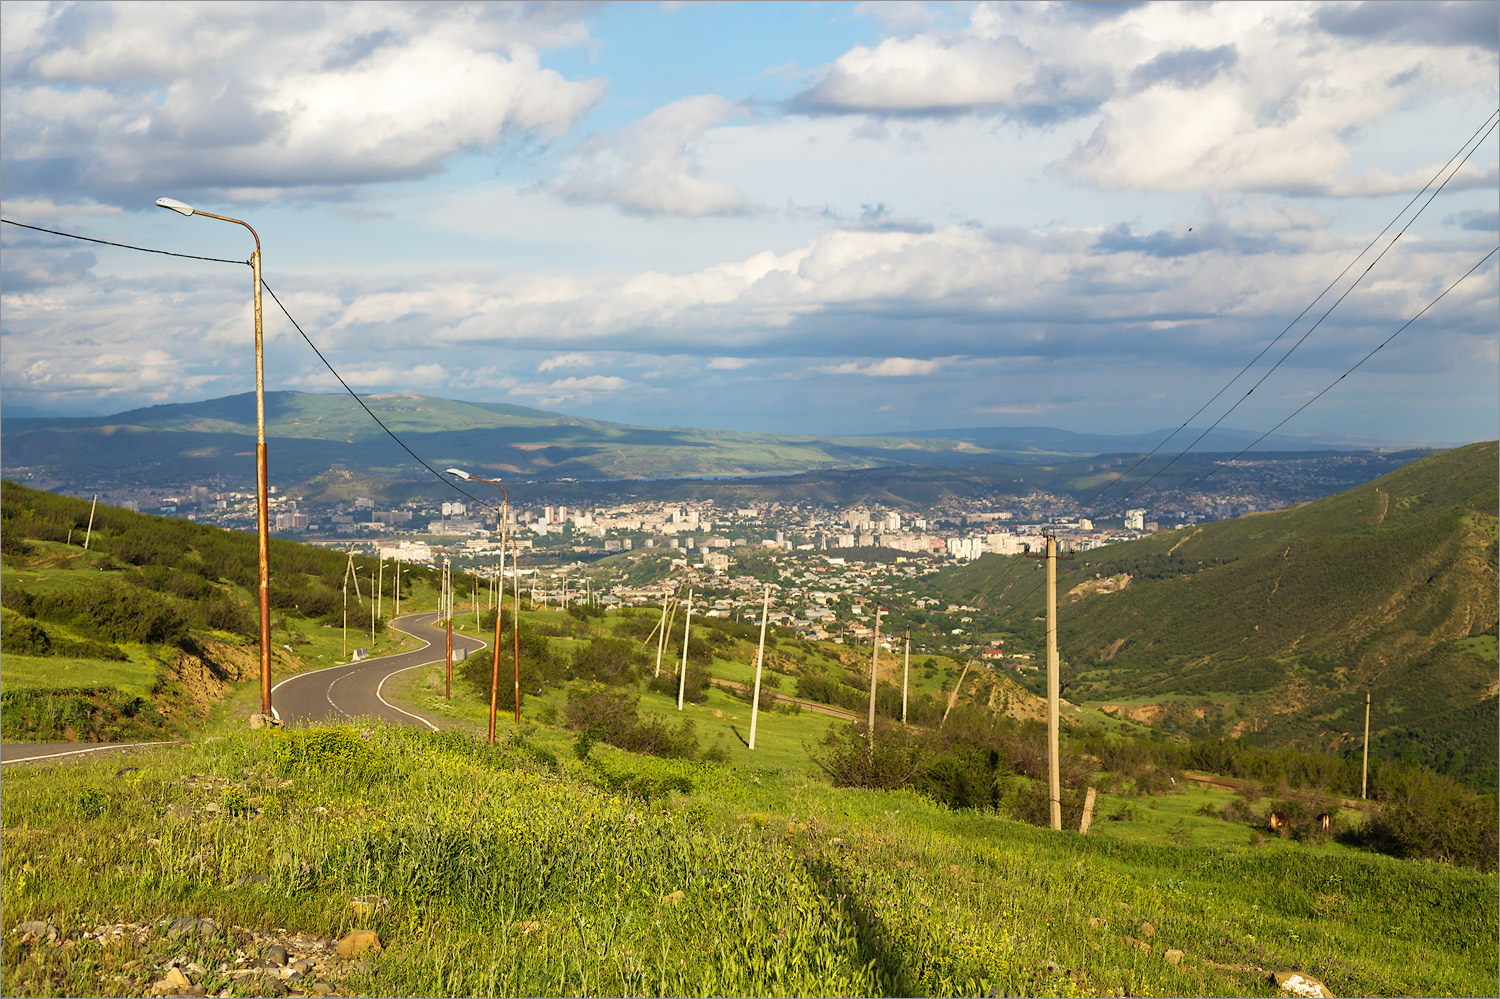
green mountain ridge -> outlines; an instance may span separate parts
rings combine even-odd
[[[1081,554],[1059,571],[1059,638],[1068,698],[1192,736],[1233,735],[1258,743],[1331,748],[1357,743],[1363,724],[1365,693],[1372,694],[1372,751],[1411,758],[1492,786],[1496,780],[1497,674],[1497,445],[1492,441],[1422,458],[1373,482],[1297,507],[1173,531]],[[943,574],[942,591],[1003,617],[1024,640],[1039,644],[1043,596],[1040,564],[991,556]]]

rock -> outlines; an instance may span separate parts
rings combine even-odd
[[[283,966],[289,963],[289,956],[285,947],[279,944],[274,944],[266,949],[264,956],[267,959],[274,962],[277,966]]]
[[[256,874],[258,875],[249,875],[238,878],[232,883],[231,887],[235,888],[259,886],[268,886],[272,883],[269,876]]]
[[[1169,949],[1162,954],[1164,958],[1168,963],[1179,967],[1184,956],[1184,952],[1178,949]]]
[[[126,774],[133,771],[137,771],[141,768],[133,766],[127,766],[116,771],[115,775],[116,779],[122,777]]]
[[[291,968],[296,971],[304,975],[308,974],[312,969],[311,963],[303,959],[299,959],[291,963]]]
[[[368,951],[381,952],[383,948],[378,935],[375,931],[367,930],[356,930],[338,941],[336,949],[339,956],[345,958],[349,958]]]
[[[670,906],[674,906],[685,900],[685,892],[679,889],[672,892],[661,899],[661,904]]]
[[[1153,938],[1156,934],[1156,927],[1150,922],[1144,922],[1139,926],[1139,931],[1142,938],[1148,939]]]
[[[193,984],[187,976],[181,969],[174,967],[168,970],[165,980],[173,989],[184,990],[191,988]]]
[[[333,985],[323,980],[318,980],[312,984],[310,991],[314,994],[319,995],[331,995],[334,991]]]
[[[282,723],[273,716],[259,713],[255,713],[250,716],[249,721],[249,727],[253,730],[269,728],[280,728]]]
[[[48,922],[40,920],[30,920],[18,924],[14,929],[15,934],[22,938],[22,942],[26,942],[45,938],[50,941],[56,940],[58,935],[58,929]]]
[[[1152,945],[1142,940],[1129,936],[1123,936],[1122,939],[1127,945],[1134,947],[1146,953],[1150,953],[1152,949]]]
[[[1099,917],[1090,917],[1088,920],[1088,925],[1094,929],[1102,929],[1105,925],[1105,921]]]
[[[351,902],[351,906],[356,916],[366,916],[389,911],[390,903],[387,898],[376,895],[356,896]]]
[[[218,934],[220,928],[212,919],[184,917],[171,921],[168,927],[169,936],[175,938],[187,935],[196,935],[206,941]]]
[[[1332,999],[1333,994],[1321,981],[1302,972],[1289,971],[1272,973],[1271,979],[1282,992],[1311,999]]]

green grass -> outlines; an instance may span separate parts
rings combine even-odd
[[[341,994],[846,995],[1274,995],[1266,972],[1296,968],[1321,977],[1336,994],[1488,994],[1497,975],[1493,874],[1273,843],[1265,846],[1139,843],[1108,835],[1056,834],[975,812],[950,812],[909,793],[839,791],[802,773],[642,759],[597,746],[587,760],[507,737],[493,750],[466,738],[370,724],[290,733],[237,731],[213,742],[135,755],[121,776],[119,758],[4,772],[0,814],[5,854],[0,983],[6,995],[144,994],[166,959],[182,951],[208,969],[200,983],[212,993],[230,984],[216,968],[234,959],[231,940],[186,944],[155,930],[141,947],[107,952],[96,943],[22,946],[9,929],[23,919],[46,918],[64,930],[108,921],[208,916],[222,924],[338,936],[361,924],[379,931],[385,953],[340,979]],[[355,918],[350,897],[374,893],[391,899],[390,912]],[[260,816],[203,813],[242,797]],[[1147,921],[1155,927],[1150,954],[1129,944]],[[267,888],[233,888],[246,874],[270,877]],[[1180,967],[1161,959],[1168,947],[1185,952]]]
[[[145,645],[124,646],[131,657],[128,661],[82,659],[60,656],[35,656],[7,653],[4,658],[4,681],[7,688],[22,690],[52,690],[106,687],[131,695],[146,695],[154,688],[162,665]]]

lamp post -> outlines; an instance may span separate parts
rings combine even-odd
[[[186,216],[199,215],[241,225],[248,229],[255,240],[256,248],[250,259],[253,279],[253,299],[257,436],[256,453],[257,459],[258,525],[259,621],[261,688],[261,714],[271,717],[269,580],[268,481],[264,394],[261,253],[260,239],[254,229],[246,222],[196,209],[175,199],[162,197],[154,204]]]
[[[504,498],[500,515],[501,555],[501,598],[497,603],[493,651],[488,740],[492,744],[495,739],[498,694],[501,628],[503,616],[503,573],[504,553],[508,515],[508,492],[500,481],[482,477],[454,467],[444,469],[449,474],[466,481],[472,480],[484,482],[500,489]],[[514,720],[517,725],[521,723],[520,704],[519,606],[519,591],[518,552],[513,559],[513,570],[515,574],[515,615],[513,623],[514,669]]]

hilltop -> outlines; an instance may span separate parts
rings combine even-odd
[[[1059,569],[1059,638],[1070,699],[1172,731],[1198,736],[1231,735],[1256,743],[1336,748],[1350,744],[1362,727],[1365,692],[1371,692],[1374,753],[1411,758],[1493,787],[1496,767],[1497,445],[1491,441],[1426,457],[1363,486],[1293,508],[1176,530],[1082,554]],[[988,556],[940,575],[941,592],[983,607],[1026,642],[1040,644],[1041,563]]]

